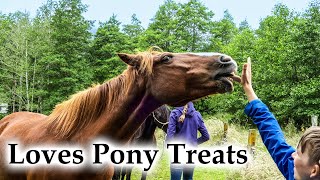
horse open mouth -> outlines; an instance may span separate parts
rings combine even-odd
[[[235,74],[235,72],[230,72],[232,73],[223,73],[216,75],[215,79],[218,80],[219,80],[225,83],[230,85],[232,88],[233,84],[233,80],[234,81],[241,83],[241,77]]]
[[[232,73],[223,73],[216,75],[215,79],[217,80],[226,79],[232,82],[235,81],[240,83],[241,81],[241,77],[235,74],[235,72],[230,72]]]

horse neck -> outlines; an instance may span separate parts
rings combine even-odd
[[[117,91],[115,92],[122,94],[114,102],[106,107],[104,111],[101,115],[98,120],[86,128],[83,132],[79,133],[75,138],[94,137],[99,136],[110,137],[114,140],[118,142],[127,142],[144,121],[150,113],[160,106],[162,105],[154,99],[151,95],[146,92],[145,82],[147,78],[138,77],[134,80],[127,78],[121,80],[124,81],[134,81],[131,85],[125,88],[119,85],[111,86],[108,87],[108,91],[112,92]]]
[[[121,126],[120,129],[117,134],[117,137],[119,137],[119,140],[125,142],[129,140],[133,135],[136,130],[141,126],[141,124],[145,122],[148,115],[158,107],[161,105],[149,95],[148,94],[144,94],[140,99],[134,98],[134,100],[128,102],[131,104],[136,108],[131,108],[131,110],[126,111],[127,115],[124,117],[119,125]],[[137,99],[139,103],[135,103],[137,102]]]

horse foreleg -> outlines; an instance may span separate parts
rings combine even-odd
[[[121,174],[121,168],[117,167],[115,167],[114,170],[114,174],[112,178],[112,180],[120,180]]]
[[[126,167],[122,167],[121,170],[121,180],[124,180],[126,176],[127,178],[126,174],[127,176],[127,168]]]
[[[147,171],[142,171],[142,175],[141,180],[146,180],[147,175]]]
[[[126,176],[126,180],[131,180],[132,167],[128,167],[127,170]]]

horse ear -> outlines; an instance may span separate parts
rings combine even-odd
[[[139,62],[140,62],[139,58],[137,56],[124,53],[118,53],[117,55],[119,56],[121,60],[125,62],[127,64],[131,66],[135,66],[135,67],[139,66]]]

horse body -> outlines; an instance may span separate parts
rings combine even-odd
[[[74,95],[68,100],[56,106],[52,113],[48,116],[34,113],[23,112],[11,114],[0,121],[0,143],[3,148],[8,140],[17,139],[22,145],[45,144],[58,144],[62,142],[66,142],[74,144],[85,144],[89,141],[101,136],[106,137],[118,142],[127,143],[134,133],[144,121],[148,115],[163,104],[168,104],[174,106],[180,106],[192,100],[197,99],[212,94],[229,92],[233,90],[233,86],[230,77],[239,81],[239,77],[234,76],[233,72],[236,71],[237,65],[229,56],[218,54],[207,56],[201,56],[185,53],[168,53],[146,52],[137,55],[119,54],[120,58],[129,65],[127,70],[117,77],[103,84],[85,90]],[[21,176],[33,179],[76,179],[81,176],[81,179],[90,178],[99,178],[111,179],[113,171],[113,167],[109,166],[99,172],[84,172],[83,170],[78,172],[66,172],[66,175],[60,176],[62,171],[54,171],[50,169],[28,169],[24,172],[19,173],[16,177],[20,180]],[[10,179],[15,179],[13,174],[9,174]],[[2,166],[6,163],[0,158]],[[5,171],[5,167],[0,167]]]
[[[41,140],[47,141],[48,139],[47,138],[43,139],[43,133],[46,133],[46,129],[42,129],[42,132],[37,129],[42,127],[42,122],[41,120],[45,119],[47,116],[38,113],[26,112],[17,112],[4,117],[0,122],[0,126],[4,125],[6,126],[0,134],[0,142],[4,142],[6,140],[11,137],[13,137],[27,143],[32,143]],[[33,134],[33,130],[37,132],[37,134]],[[48,138],[50,137],[49,135]]]

